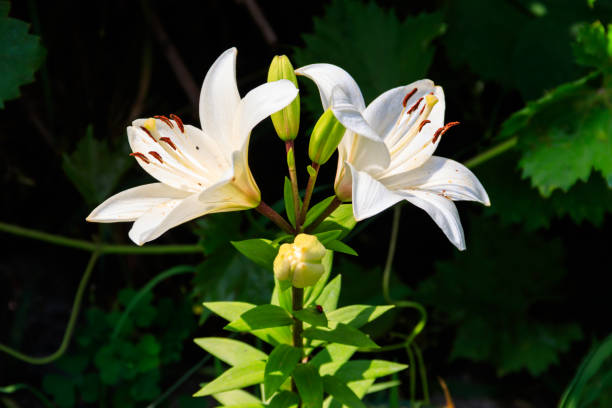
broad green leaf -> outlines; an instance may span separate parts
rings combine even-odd
[[[284,188],[284,200],[286,212],[287,217],[292,226],[295,228],[296,219],[295,218],[295,208],[293,198],[292,186],[291,182],[289,178],[285,177]],[[301,198],[297,197],[300,204],[301,204]]]
[[[319,312],[316,307],[310,307],[297,311],[293,311],[292,313],[294,317],[313,326],[317,326],[328,327],[328,319],[327,319],[324,311]]]
[[[265,363],[260,361],[254,361],[248,364],[234,367],[229,369],[194,394],[194,397],[198,397],[221,393],[223,392],[246,387],[263,382],[264,377]]]
[[[304,228],[308,227],[308,226],[320,216],[331,203],[334,200],[335,196],[332,196],[325,199],[311,207],[307,213],[304,223]]]
[[[264,382],[264,393],[266,401],[272,396],[292,373],[294,369],[298,364],[302,356],[302,353],[300,349],[287,345],[282,344],[275,347],[273,351],[271,352],[265,367]]]
[[[344,239],[355,226],[357,222],[354,217],[353,214],[352,204],[342,204],[312,232],[317,233],[333,230],[341,230],[342,232],[338,239]]]
[[[370,394],[382,391],[391,388],[397,387],[402,383],[398,380],[391,380],[393,381],[389,381],[378,383],[376,383],[369,387],[366,394]]]
[[[323,245],[327,245],[330,242],[335,240],[341,235],[342,231],[340,230],[331,230],[333,231],[328,231],[314,234],[317,238]]]
[[[279,306],[269,304],[267,305],[260,305],[241,314],[239,318],[231,322],[225,326],[226,329],[239,332],[244,331],[252,332],[254,330],[271,328],[275,327],[291,325],[293,321],[290,314],[284,309]]]
[[[227,405],[219,406],[216,408],[267,408],[265,407],[267,406],[260,402],[261,403],[251,403],[239,404]]]
[[[299,404],[299,397],[292,392],[288,391],[282,391],[275,396],[270,402],[268,406],[270,408],[297,408]]]
[[[374,379],[392,374],[407,369],[407,365],[381,360],[352,360],[345,362],[333,362],[322,364],[319,368],[319,372],[322,376],[327,375],[331,375],[347,383],[353,381],[358,381],[366,379]]]
[[[335,0],[326,6],[323,17],[314,19],[314,28],[312,34],[303,35],[304,47],[295,50],[294,57],[297,66],[302,66],[323,61],[341,66],[355,78],[364,96],[366,103],[372,100],[384,91],[425,77],[434,55],[434,48],[430,43],[444,32],[444,26],[441,14],[435,13],[431,14],[423,13],[417,16],[410,16],[399,20],[393,10],[387,10],[372,2],[365,2],[354,0]],[[320,100],[316,91],[303,98],[304,104],[312,113],[321,112]]]
[[[325,391],[340,403],[350,408],[367,408],[360,399],[343,381],[331,376],[327,375],[322,377]]]
[[[341,286],[341,275],[337,275],[334,279],[327,284],[315,301],[315,305],[320,305],[326,313],[330,313],[332,311],[336,309],[338,300],[340,294]]]
[[[249,404],[257,404],[261,405],[261,402],[258,398],[247,392],[242,390],[233,390],[220,393],[213,394],[213,397],[219,402],[225,406],[242,405],[249,406]]]
[[[350,255],[357,256],[358,254],[355,250],[341,241],[337,240],[328,241],[325,245],[327,249],[343,253]]]
[[[313,340],[319,340],[355,346],[362,348],[379,348],[366,334],[352,327],[341,323],[332,329],[317,327],[311,327],[304,330],[303,333],[303,337]]]
[[[355,328],[358,328],[374,320],[389,310],[393,309],[396,306],[390,305],[381,306],[359,305],[351,305],[329,312],[328,315],[328,320],[346,324]]]
[[[304,293],[304,297],[305,301],[304,306],[306,307],[312,304],[319,297],[326,285],[328,281],[331,272],[333,260],[333,251],[328,250],[323,258],[322,263],[325,269],[324,273],[314,286],[309,287],[305,289]]]
[[[302,401],[302,408],[320,408],[323,401],[323,383],[316,369],[308,364],[300,364],[295,369],[293,373],[293,378]]]
[[[19,86],[23,85],[34,81],[34,73],[41,65],[47,53],[40,42],[40,37],[28,34],[30,24],[7,16],[11,4],[3,1],[0,5],[0,109],[4,108],[4,101],[16,98],[20,96]]]
[[[271,304],[276,305],[281,307],[291,313],[292,307],[292,300],[291,283],[287,281],[280,281],[275,278],[275,284],[271,300]]]
[[[123,149],[117,151],[111,150],[107,140],[96,140],[93,135],[93,126],[89,125],[83,138],[79,141],[75,150],[70,154],[63,154],[62,161],[62,169],[89,205],[97,205],[108,197],[115,189],[119,181],[132,164],[133,160]]]
[[[323,349],[318,352],[315,357],[310,360],[309,364],[318,367],[324,364],[334,362],[339,363],[343,363],[349,360],[353,354],[357,351],[357,347],[343,344],[332,343],[326,345]]]
[[[237,241],[231,241],[231,243],[238,251],[258,265],[272,271],[273,262],[278,252],[278,247],[272,244],[270,240],[264,239],[247,239],[249,240]]]
[[[226,338],[208,337],[206,338],[198,338],[194,339],[194,342],[208,352],[221,360],[232,366],[243,365],[255,361],[265,361],[268,357],[265,353],[247,344],[237,340]]]

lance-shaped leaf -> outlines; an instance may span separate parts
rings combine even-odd
[[[328,241],[325,245],[327,249],[332,250],[338,252],[344,253],[349,255],[358,256],[358,253],[352,248],[346,244],[341,241],[337,240]]]
[[[286,212],[287,217],[292,226],[295,227],[296,220],[295,219],[295,208],[293,199],[293,195],[292,186],[289,178],[285,177],[284,188],[284,200]],[[298,197],[299,202],[301,205],[301,198]]]
[[[302,364],[295,368],[293,374],[293,378],[302,401],[302,408],[319,408],[322,406],[323,398],[323,383],[316,369],[308,364]]]
[[[398,380],[393,380],[389,381],[377,383],[376,383],[369,387],[366,394],[370,394],[382,391],[387,389],[396,387],[400,385],[402,383]]]
[[[233,321],[225,327],[226,329],[239,332],[244,331],[252,332],[253,330],[264,329],[282,326],[287,326],[292,324],[293,320],[287,311],[279,306],[269,304],[267,305],[260,305],[241,314],[239,318]]]
[[[328,231],[314,234],[320,242],[324,245],[326,245],[331,242],[335,240],[342,234],[342,230],[330,230],[332,231]]]
[[[314,303],[318,298],[321,294],[327,283],[331,272],[333,257],[333,251],[326,251],[326,254],[323,259],[322,262],[325,268],[325,272],[324,273],[314,286],[309,287],[305,289],[304,293],[304,297],[305,301],[304,306],[306,307]]]
[[[341,286],[341,275],[337,275],[332,281],[327,284],[315,301],[315,304],[320,305],[326,313],[328,313],[336,309],[338,300],[340,294]]]
[[[206,385],[196,393],[193,395],[196,397],[211,395],[246,387],[263,382],[264,377],[265,363],[260,361],[255,361],[248,364],[230,368],[218,377]]]
[[[311,207],[308,212],[305,219],[304,224],[304,228],[308,227],[308,226],[320,216],[331,203],[334,200],[335,196],[332,196],[325,199]]]
[[[341,230],[342,234],[338,237],[343,240],[355,226],[357,221],[355,219],[353,215],[352,204],[342,204],[312,232],[318,233],[333,230]]]
[[[306,338],[313,340],[319,340],[355,346],[362,348],[379,348],[366,334],[350,326],[340,323],[334,329],[315,327],[311,327],[304,330],[302,335]]]
[[[213,397],[219,402],[225,406],[230,406],[253,407],[263,407],[263,405],[259,399],[251,394],[245,391],[241,390],[234,390],[221,393],[213,394]]]
[[[343,323],[355,328],[358,328],[374,320],[395,306],[391,305],[380,306],[360,305],[351,305],[338,309],[334,310],[328,313],[328,319],[334,322]]]
[[[289,391],[283,391],[274,396],[267,408],[297,408],[299,403],[299,398],[296,394]]]
[[[342,404],[350,408],[366,408],[366,407],[356,394],[342,381],[334,377],[327,375],[322,378],[324,386],[325,391],[330,394],[333,398]]]
[[[381,360],[354,360],[345,362],[332,362],[324,364],[319,367],[319,371],[321,375],[331,375],[345,382],[359,381],[366,379],[374,379],[392,374],[407,369],[407,365]]]
[[[293,315],[298,319],[313,326],[319,326],[328,327],[328,320],[323,310],[319,311],[316,307],[310,307],[297,311],[293,311]]]
[[[214,356],[232,366],[242,365],[250,363],[254,361],[265,361],[268,357],[265,353],[247,344],[237,340],[227,338],[209,337],[207,338],[198,338],[194,339],[195,343]]]
[[[301,359],[302,354],[300,349],[284,344],[282,344],[275,347],[273,351],[271,352],[265,367],[264,382],[264,389],[265,399],[269,399],[279,388],[291,374]]]
[[[231,241],[231,243],[238,251],[258,265],[269,270],[272,270],[273,261],[278,252],[278,247],[272,243],[272,241],[265,239],[247,239],[249,240],[237,241]]]
[[[271,304],[275,305],[280,306],[284,309],[290,312],[292,309],[292,304],[291,283],[288,281],[280,281],[275,278],[275,285],[272,296],[271,300]]]
[[[333,343],[326,345],[323,349],[319,351],[315,357],[310,360],[309,364],[318,367],[323,364],[327,363],[336,362],[340,364],[345,362],[349,360],[353,354],[357,351],[357,347],[343,344]]]

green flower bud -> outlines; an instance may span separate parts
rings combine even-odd
[[[272,114],[271,118],[278,136],[284,141],[294,140],[297,135],[299,127],[300,109],[300,99],[299,94],[289,105],[277,112]],[[283,79],[289,80],[298,88],[297,79],[292,65],[286,55],[275,56],[270,66],[267,81],[271,82]]]
[[[320,278],[323,274],[325,269],[322,264],[322,260],[326,253],[326,249],[318,240],[316,236],[305,234],[300,234],[296,236],[293,244],[282,244],[274,261],[273,267],[276,278],[282,281],[289,280],[295,288],[303,288],[314,285]]]
[[[335,117],[331,109],[327,109],[317,121],[310,139],[309,148],[309,158],[315,163],[321,165],[327,162],[336,149],[342,138],[345,132],[345,128]]]

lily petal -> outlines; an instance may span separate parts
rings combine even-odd
[[[252,129],[260,122],[272,114],[280,110],[292,102],[298,94],[298,90],[292,82],[283,78],[282,80],[266,83],[259,86],[247,93],[240,103],[234,121],[235,130],[234,133],[235,140],[232,140],[232,144],[235,150],[240,150],[248,139]]]
[[[183,199],[191,194],[190,193],[172,188],[162,183],[153,183],[132,188],[121,192],[112,196],[96,207],[89,215],[86,220],[90,222],[97,222],[104,223],[134,221],[152,208],[170,202]]]
[[[429,191],[445,196],[453,200],[462,200],[479,202],[487,206],[491,205],[488,195],[480,182],[474,174],[465,166],[453,160],[437,156],[433,156],[420,167],[407,172],[394,175],[380,180],[384,185],[393,190],[414,189]]]
[[[409,191],[401,191],[403,198],[427,212],[435,222],[442,230],[450,241],[460,250],[466,250],[463,228],[461,224],[456,206],[451,199],[431,192],[415,190]]]
[[[237,51],[236,48],[231,48],[223,53],[213,64],[205,77],[200,96],[199,111],[202,128],[205,134],[212,135],[224,141],[230,141],[232,133],[232,126],[234,118],[234,114],[240,102],[240,97],[236,82],[236,72],[235,67]]]
[[[351,75],[339,67],[331,64],[318,63],[305,66],[295,70],[296,74],[305,76],[315,82],[319,90],[324,111],[331,106],[332,91],[335,86],[341,87],[347,95],[349,102],[361,111],[365,108],[365,103],[359,87]]]
[[[349,163],[346,163],[351,172],[352,180],[352,197],[354,217],[358,221],[368,218],[381,212],[402,200],[402,196],[395,193],[390,190],[377,180],[365,172],[358,170]]]

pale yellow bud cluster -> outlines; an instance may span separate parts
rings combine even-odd
[[[320,278],[323,274],[325,269],[322,264],[322,260],[326,253],[326,249],[318,240],[316,236],[305,234],[298,234],[292,244],[282,244],[273,265],[274,272],[277,279],[283,281],[290,281],[293,286],[297,288],[303,288],[314,285]]]

